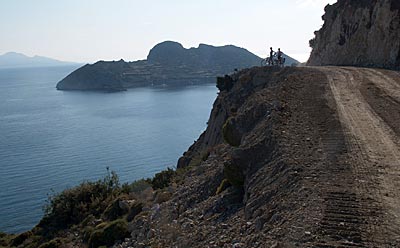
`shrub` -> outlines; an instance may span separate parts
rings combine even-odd
[[[126,221],[121,219],[118,219],[106,225],[104,228],[93,231],[90,237],[89,242],[89,248],[103,246],[110,246],[114,244],[116,240],[123,240],[124,238],[129,236],[128,225]]]
[[[162,171],[156,174],[155,175],[151,182],[153,189],[162,189],[170,185],[174,177],[175,173],[175,172],[173,169],[169,168],[167,168],[167,170]]]
[[[108,174],[104,179],[93,182],[84,182],[73,188],[62,191],[61,193],[50,196],[45,207],[45,215],[39,224],[39,226],[47,229],[46,232],[59,230],[81,222],[86,219],[89,215],[100,216],[116,196],[120,193],[120,189],[118,177],[115,172],[110,172],[107,167]]]
[[[110,220],[111,221],[116,219],[122,216],[128,212],[127,210],[121,208],[120,205],[120,201],[125,199],[127,197],[120,196],[111,203],[108,205],[103,214],[103,216],[106,220]]]

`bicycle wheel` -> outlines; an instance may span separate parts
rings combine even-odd
[[[261,66],[267,66],[268,62],[267,59],[262,59],[261,62]]]

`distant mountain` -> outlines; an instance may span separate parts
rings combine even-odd
[[[131,62],[126,62],[122,60],[110,62],[100,61],[92,65],[88,64],[80,68],[73,72],[57,84],[57,89],[62,90],[98,90],[115,91],[133,87],[160,85],[183,85],[209,83],[215,82],[216,76],[232,73],[235,68],[241,69],[260,65],[261,58],[257,56],[245,49],[230,45],[218,47],[204,44],[200,44],[198,48],[194,48],[186,49],[179,43],[171,41],[166,41],[156,45],[150,51],[146,60]],[[289,65],[294,62],[298,62],[289,57],[286,61]]]
[[[13,52],[9,52],[2,55],[0,55],[0,68],[12,68],[35,67],[46,67],[59,66],[74,65],[78,65],[78,63],[66,62],[61,61],[45,57],[39,56],[30,57],[20,53]]]

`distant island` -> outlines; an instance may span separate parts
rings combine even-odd
[[[100,61],[93,64],[88,64],[76,70],[59,82],[56,86],[58,90],[90,90],[119,91],[134,87],[172,85],[172,86],[211,83],[215,82],[215,77],[226,74],[231,73],[236,69],[241,69],[260,65],[261,58],[257,56],[245,49],[230,45],[218,47],[204,44],[200,44],[198,48],[194,48],[186,49],[179,43],[171,41],[166,41],[158,44],[150,50],[146,60],[142,60],[131,62],[125,62],[124,60],[107,62],[108,61]],[[290,57],[286,56],[286,65],[290,65],[299,62]]]
[[[0,69],[11,68],[22,68],[43,67],[64,66],[75,65],[79,65],[79,63],[67,62],[61,61],[54,59],[46,57],[40,56],[36,56],[30,57],[25,55],[21,53],[13,52],[9,52],[2,55],[0,55]]]

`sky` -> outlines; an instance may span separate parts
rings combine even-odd
[[[259,56],[266,57],[269,47],[280,48],[285,53],[303,62],[307,60],[311,50],[308,42],[314,35],[314,31],[319,29],[323,23],[321,17],[327,4],[335,4],[336,0],[195,0],[51,0],[0,0],[0,54],[13,51],[23,53],[29,56],[38,55],[68,61],[90,63],[100,60],[118,60],[122,58],[127,61],[146,59],[148,52],[154,45],[167,40],[177,41],[187,48],[196,47],[201,43],[217,46],[229,44],[245,48]]]

